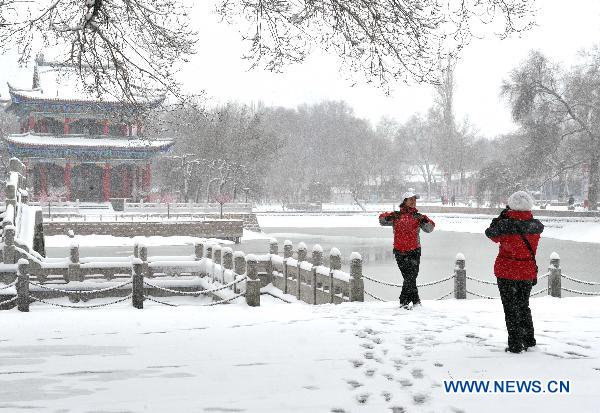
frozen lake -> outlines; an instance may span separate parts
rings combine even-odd
[[[395,283],[401,283],[401,276],[392,254],[392,229],[386,227],[334,228],[315,228],[263,227],[263,231],[269,235],[278,239],[282,254],[284,240],[288,239],[293,241],[295,250],[298,242],[306,242],[310,254],[312,246],[318,243],[323,247],[326,256],[332,247],[338,248],[346,259],[353,250],[359,252],[364,258],[364,274],[376,278]],[[466,256],[467,275],[494,282],[493,265],[498,247],[482,234],[438,231],[428,234],[422,234],[421,238],[423,249],[420,274],[418,279],[419,283],[429,282],[449,276],[453,271],[456,253],[461,252]],[[584,243],[546,238],[542,238],[538,252],[538,264],[540,268],[540,275],[546,273],[550,254],[555,250],[561,257],[561,264],[564,274],[584,280],[600,281],[600,244]],[[133,254],[130,247],[112,246],[90,248],[81,246],[81,256],[124,256]],[[193,253],[193,247],[189,245],[175,245],[173,246],[149,246],[149,255],[181,255]],[[384,299],[391,300],[398,298],[399,289],[365,281],[366,290]],[[425,299],[437,298],[452,290],[453,285],[451,280],[432,286],[420,288],[421,297]],[[242,250],[247,253],[265,253],[268,249],[268,242],[264,240],[248,240],[232,247],[236,250]],[[496,286],[485,285],[468,280],[468,290],[491,296],[498,296]],[[68,256],[68,249],[64,247],[54,248],[47,243],[47,252],[50,257]],[[597,288],[577,285],[563,279],[564,286],[585,291],[597,291]],[[545,280],[534,288],[534,292],[546,285]],[[348,264],[344,262],[343,268],[348,271]]]

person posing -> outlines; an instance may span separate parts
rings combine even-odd
[[[499,243],[499,252],[495,261],[494,270],[503,307],[508,335],[508,346],[506,350],[514,353],[518,353],[536,345],[531,311],[529,307],[529,298],[532,286],[536,284],[538,269],[535,258],[540,236],[545,226],[532,216],[533,199],[527,192],[519,191],[511,195],[508,200],[508,205],[485,231],[485,235],[494,242]]]
[[[421,304],[416,281],[419,271],[421,253],[420,236],[420,229],[430,234],[434,229],[435,223],[425,215],[419,213],[416,208],[416,204],[418,197],[413,191],[403,193],[402,197],[403,201],[400,205],[400,210],[392,212],[385,212],[379,215],[379,221],[381,226],[393,226],[394,240],[393,249],[396,261],[404,280],[400,297],[400,306],[408,309],[411,303],[415,306]]]

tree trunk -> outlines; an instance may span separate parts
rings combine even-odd
[[[363,212],[367,212],[366,209],[359,200],[358,198],[358,194],[357,190],[356,192],[351,190],[351,194],[354,201],[361,209]]]
[[[598,195],[599,165],[599,160],[598,156],[593,156],[590,161],[589,184],[588,190],[589,210],[597,210]]]

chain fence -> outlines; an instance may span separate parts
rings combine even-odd
[[[132,293],[124,297],[107,303],[96,304],[84,305],[69,305],[65,304],[55,303],[30,295],[30,298],[35,301],[43,303],[49,305],[63,308],[86,309],[104,307],[112,305],[132,299]]]

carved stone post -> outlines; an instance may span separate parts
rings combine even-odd
[[[456,256],[454,272],[455,273],[454,280],[454,293],[455,299],[466,299],[466,268],[466,262],[465,257],[462,253],[458,253]]]
[[[341,270],[341,255],[340,251],[336,248],[332,248],[330,252],[330,283],[329,287],[330,293],[330,303],[334,303],[335,289],[334,276],[334,272]]]
[[[286,294],[288,293],[288,266],[287,262],[289,257],[290,259],[293,255],[293,245],[291,241],[289,240],[285,240],[284,245],[284,253],[283,268],[284,284],[284,288],[283,292]]]
[[[363,264],[361,255],[356,252],[353,252],[350,257],[350,301],[355,301],[364,302],[364,281],[362,277],[362,268]]]
[[[139,258],[142,262],[142,272],[145,276],[149,277],[153,277],[152,271],[149,266],[148,263],[148,255],[147,246],[143,245],[140,245],[139,250]]]
[[[4,263],[11,264],[16,263],[16,254],[14,242],[15,236],[15,227],[12,225],[7,225],[4,229],[4,248],[3,253]]]
[[[80,257],[79,250],[79,245],[76,243],[72,243],[70,246],[70,252],[69,263],[67,272],[65,280],[66,282],[75,281],[83,281],[83,279],[79,261]]]
[[[29,312],[29,304],[30,300],[29,293],[29,273],[28,271],[29,261],[23,258],[18,260],[18,276],[16,285],[17,295],[17,307],[20,312]]]
[[[307,248],[304,242],[300,242],[298,245],[298,249],[297,254],[298,258],[297,267],[297,289],[296,293],[297,299],[301,300],[301,289],[302,281],[301,266],[301,262],[306,261],[307,255]]]
[[[134,308],[139,309],[143,309],[144,295],[144,282],[143,263],[140,258],[134,258],[133,262],[132,287],[132,304]]]
[[[246,282],[246,301],[249,306],[260,306],[260,280],[258,277],[257,270],[258,262],[255,256],[250,254],[246,258],[246,266],[247,264],[246,273],[247,277]]]
[[[246,271],[246,261],[244,253],[241,251],[236,251],[234,254],[234,279],[237,279],[238,276],[245,273]],[[236,283],[233,290],[237,294],[238,289]]]
[[[561,298],[561,275],[562,271],[560,265],[560,259],[559,255],[555,252],[553,252],[550,257],[550,261],[548,283],[548,288],[551,296]]]
[[[314,244],[312,251],[312,266],[313,264],[311,276],[312,297],[312,303],[317,305],[317,288],[321,287],[321,285],[317,285],[317,267],[322,266],[323,262],[323,248],[318,244]]]

